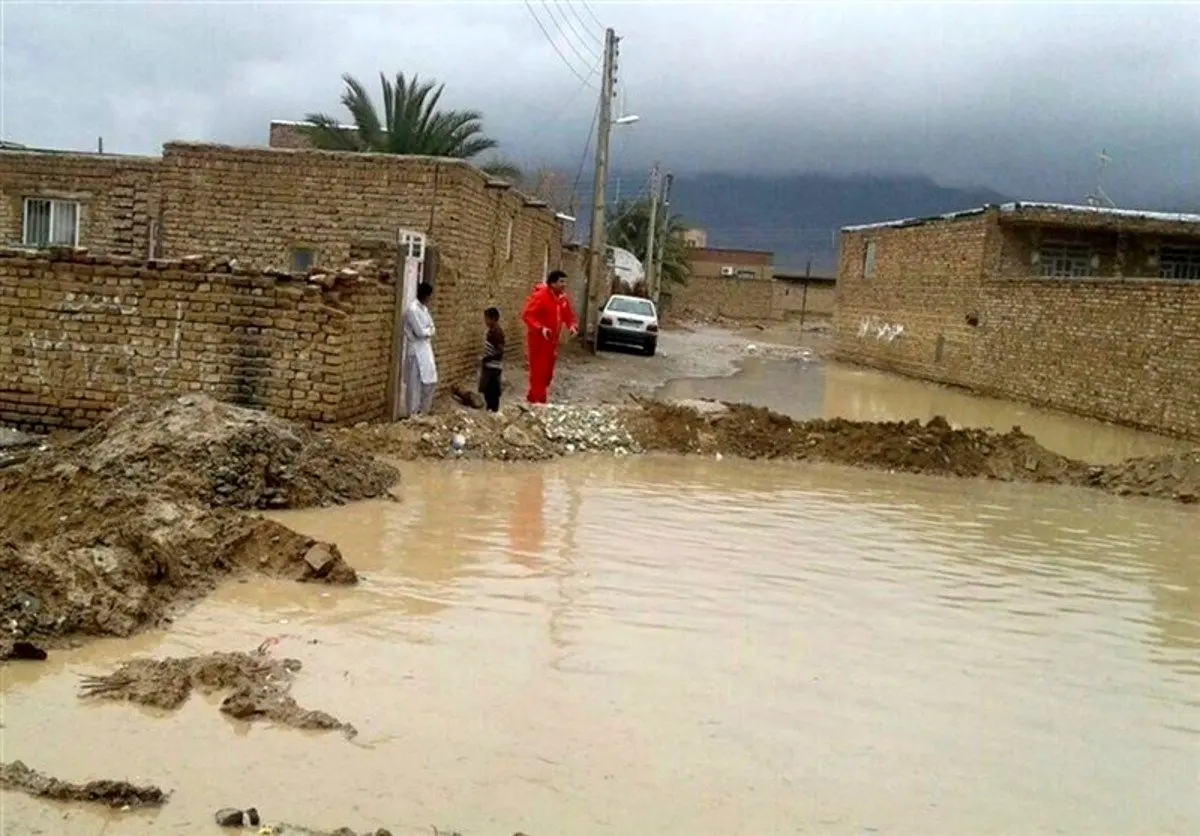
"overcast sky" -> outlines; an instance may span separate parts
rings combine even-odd
[[[413,72],[443,80],[450,105],[477,107],[507,154],[523,162],[577,165],[597,99],[565,65],[586,76],[599,52],[600,20],[621,35],[620,102],[643,120],[614,134],[617,167],[646,166],[657,157],[677,171],[921,173],[949,185],[985,185],[1019,197],[1079,200],[1095,181],[1096,154],[1103,146],[1113,159],[1104,178],[1107,191],[1123,206],[1166,200],[1200,201],[1200,5],[1012,3],[704,3],[529,0],[566,60],[557,55],[524,2],[416,3],[73,2],[0,0],[3,11],[3,138],[38,146],[91,150],[103,135],[107,152],[152,153],[173,137],[262,145],[272,118],[298,118],[315,109],[339,115],[340,74],[350,71],[376,89],[379,70]]]

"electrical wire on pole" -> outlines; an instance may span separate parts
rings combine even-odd
[[[527,9],[544,36],[559,57],[576,78],[586,85],[594,88],[587,76],[579,71],[573,63],[567,58],[536,13],[532,5],[528,0],[524,0],[524,4]],[[587,60],[583,63],[587,66]]]
[[[545,0],[540,0],[542,7],[546,12],[561,39],[585,67],[592,65],[601,57],[590,47],[586,43],[582,37],[577,35],[578,43],[564,27],[563,22],[565,16],[560,20],[561,8],[556,15],[556,6],[552,5]]]
[[[589,24],[585,22],[571,3],[571,0],[552,0],[557,4],[562,3],[559,7],[573,32],[589,39],[596,45],[603,48],[603,40],[594,34]],[[579,29],[574,25],[578,21]]]

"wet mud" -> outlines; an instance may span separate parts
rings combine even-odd
[[[115,808],[157,807],[166,803],[169,795],[157,786],[140,786],[121,780],[95,780],[84,783],[72,783],[49,776],[28,767],[20,761],[9,763],[0,763],[0,789],[18,791],[37,797],[66,802],[78,802],[104,805]]]
[[[399,476],[392,467],[282,420],[197,395],[130,405],[86,433],[34,455],[24,463],[0,473],[0,633],[6,640],[53,644],[86,637],[125,636],[170,620],[176,608],[202,596],[231,574],[256,573],[303,582],[353,584],[358,578],[335,546],[300,535],[279,524],[235,509],[319,506],[382,495]]]
[[[1016,426],[1007,432],[953,426],[942,416],[926,421],[854,421],[838,419],[798,421],[762,407],[707,401],[671,402],[630,397],[627,405],[598,407],[557,405],[547,407],[509,406],[496,415],[460,409],[397,424],[364,426],[335,433],[345,445],[386,456],[404,459],[449,458],[540,461],[585,452],[625,454],[645,452],[801,461],[810,460],[849,466],[939,476],[1057,484],[1088,487],[1119,495],[1135,495],[1192,503],[1200,496],[1200,450],[1130,459],[1116,464],[1095,465],[1052,452]]]
[[[289,692],[301,664],[297,659],[271,657],[265,645],[253,653],[222,652],[193,657],[134,660],[123,665],[109,675],[85,677],[80,690],[80,698],[124,701],[167,710],[177,709],[186,702],[195,689],[204,694],[226,693],[219,710],[236,719],[251,721],[264,720],[305,730],[337,730],[351,738],[358,734],[354,727],[324,712],[301,708]]]

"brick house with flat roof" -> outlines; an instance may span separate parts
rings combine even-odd
[[[1200,216],[1033,202],[1016,202],[933,217],[848,227],[842,230],[836,297],[835,352],[842,359],[1156,431],[1200,438],[1200,387],[1195,374],[1200,365]]]

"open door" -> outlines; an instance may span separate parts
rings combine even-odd
[[[400,230],[398,246],[397,263],[399,274],[395,283],[392,366],[389,381],[389,417],[393,422],[407,416],[405,365],[406,345],[404,323],[404,313],[416,297],[417,286],[423,279],[426,243],[424,234],[407,230]]]

